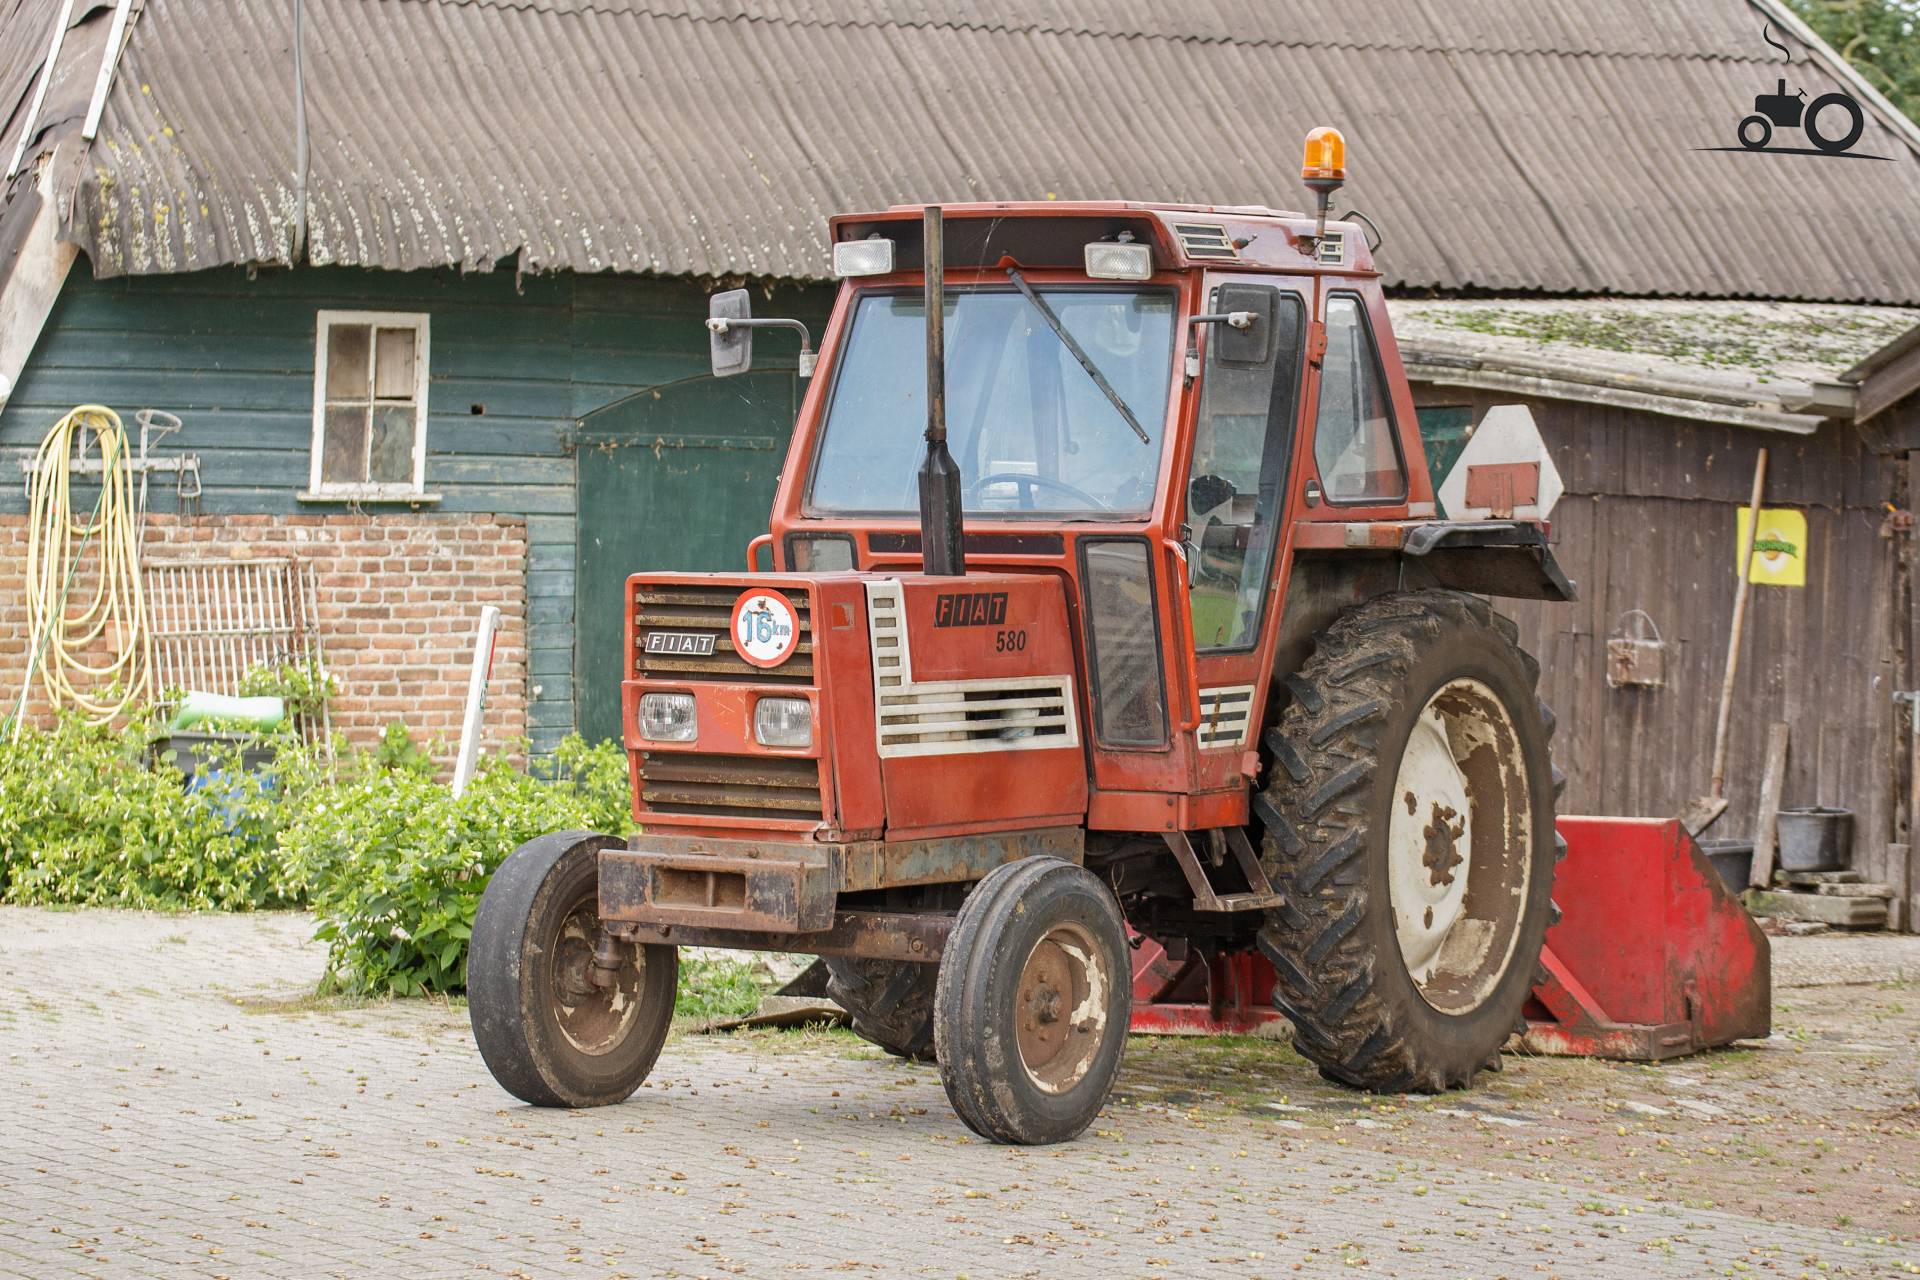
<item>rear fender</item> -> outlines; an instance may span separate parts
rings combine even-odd
[[[1540,525],[1520,522],[1475,521],[1427,523],[1408,531],[1401,554],[1417,561],[1439,586],[1490,596],[1568,602],[1577,599],[1577,585],[1562,572]]]

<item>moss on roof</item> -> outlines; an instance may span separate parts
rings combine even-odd
[[[1444,327],[1545,345],[1570,346],[1659,357],[1695,366],[1768,372],[1784,364],[1808,364],[1842,369],[1904,332],[1917,321],[1913,313],[1886,309],[1853,307],[1695,306],[1673,303],[1480,305],[1454,302],[1419,308],[1422,318]]]

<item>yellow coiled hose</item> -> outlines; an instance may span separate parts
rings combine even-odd
[[[129,443],[119,415],[102,405],[84,405],[69,412],[49,431],[38,451],[29,497],[27,580],[30,633],[28,652],[53,707],[74,706],[92,723],[107,723],[150,693],[153,653],[140,574],[141,528],[127,462]],[[88,431],[94,435],[102,465],[100,494],[90,520],[77,520],[71,509],[74,447]],[[78,579],[81,562],[97,543],[97,570],[89,598],[82,603],[67,599]]]

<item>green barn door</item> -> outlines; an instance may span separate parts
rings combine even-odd
[[[767,531],[769,513],[797,404],[796,378],[791,370],[771,370],[718,380],[705,376],[641,392],[584,418],[577,439],[578,499],[575,696],[576,724],[589,741],[619,737],[619,686],[626,670],[622,636],[624,583],[630,573],[649,570],[692,571],[741,571],[748,540]]]

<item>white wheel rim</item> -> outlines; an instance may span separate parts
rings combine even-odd
[[[592,980],[592,957],[598,938],[595,897],[575,906],[562,925],[553,960],[552,997],[556,1025],[567,1042],[581,1054],[596,1057],[610,1053],[628,1038],[637,1017],[645,971],[645,950],[631,943],[619,943],[622,962],[611,984],[603,988]]]
[[[1396,770],[1388,834],[1388,879],[1397,943],[1406,969],[1424,998],[1445,1012],[1464,1012],[1482,1003],[1506,972],[1524,912],[1531,871],[1531,810],[1525,763],[1517,735],[1503,704],[1486,685],[1470,678],[1448,682],[1429,699],[1414,722]]]
[[[1113,981],[1104,954],[1090,932],[1077,923],[1064,922],[1037,940],[1023,965],[1015,995],[1014,1045],[1024,1071],[1032,1085],[1049,1094],[1062,1094],[1077,1086],[1090,1070],[1108,1032],[1107,1019],[1108,984]]]
[[[1431,976],[1442,945],[1461,917],[1471,870],[1471,805],[1466,778],[1452,754],[1444,721],[1431,700],[1416,721],[1397,772],[1390,832],[1390,878],[1397,936],[1403,959],[1416,982],[1424,985]]]

